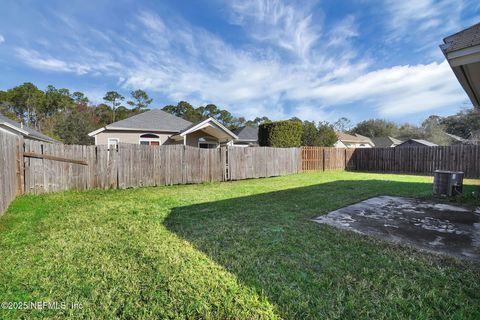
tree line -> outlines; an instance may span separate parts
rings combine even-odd
[[[77,91],[72,92],[65,88],[56,88],[50,85],[43,91],[31,83],[25,83],[13,88],[0,92],[0,113],[67,144],[90,144],[94,141],[87,134],[94,130],[112,123],[149,110],[153,100],[145,91],[140,89],[131,91],[128,98],[115,91],[107,91],[103,98],[103,103],[93,104],[84,93]],[[452,116],[442,117],[433,115],[429,117],[419,126],[407,123],[400,125],[384,119],[371,119],[360,122],[354,127],[349,119],[342,117],[333,123],[304,121],[298,118],[292,118],[288,120],[301,124],[301,145],[312,146],[332,146],[336,141],[335,131],[360,134],[368,137],[391,136],[403,140],[411,138],[425,139],[440,145],[450,144],[452,139],[447,133],[467,139],[475,132],[480,130],[480,111],[473,109],[465,109]],[[213,104],[195,107],[185,101],[180,101],[177,105],[164,105],[163,110],[192,122],[197,122],[212,117],[216,119],[231,130],[244,125],[255,126],[272,122],[268,117],[258,117],[248,120],[244,117],[235,117],[228,110],[222,109]]]
[[[443,117],[435,115],[430,116],[426,119],[418,126],[407,123],[399,125],[387,120],[381,119],[371,119],[360,122],[354,127],[347,131],[351,133],[355,133],[370,137],[382,137],[389,136],[397,138],[401,140],[414,139],[424,139],[440,145],[450,145],[456,141],[452,135],[465,139],[471,139],[478,135],[480,128],[480,111],[473,108],[462,110],[454,115]]]
[[[0,90],[0,113],[15,121],[20,122],[66,144],[90,144],[94,141],[88,136],[89,132],[112,123],[149,110],[153,100],[144,90],[134,90],[130,92],[130,97],[126,97],[115,91],[107,91],[103,98],[103,103],[93,104],[84,93],[77,91],[72,92],[65,88],[56,88],[50,84],[44,91],[31,83],[26,83],[4,91]],[[215,104],[209,104],[205,106],[194,107],[186,101],[182,101],[175,105],[168,105],[163,107],[164,110],[192,122],[200,121],[212,116],[230,129],[245,125],[257,126],[262,123],[270,120],[266,117],[258,117],[249,121],[243,117],[234,117],[229,111],[218,108]]]

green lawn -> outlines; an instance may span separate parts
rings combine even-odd
[[[48,310],[0,310],[0,319],[19,318],[59,318],[71,317],[87,319],[220,318],[356,319],[361,318],[480,319],[480,265],[419,252],[311,222],[311,218],[376,195],[394,195],[429,197],[431,190],[431,178],[426,177],[338,172],[330,172],[223,183],[121,190],[58,193],[39,196],[24,196],[17,199],[0,219],[0,302],[44,301],[82,304],[82,309]],[[471,185],[466,192],[474,191]],[[468,203],[475,205],[473,198]]]

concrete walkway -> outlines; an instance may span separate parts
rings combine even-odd
[[[369,199],[350,206],[339,209],[314,219],[315,222],[322,223],[368,235],[385,240],[411,245],[419,249],[474,260],[480,262],[480,207],[476,211],[455,205],[443,204],[415,199],[384,196]]]

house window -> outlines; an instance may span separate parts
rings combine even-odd
[[[207,138],[200,138],[198,142],[198,147],[200,148],[209,149],[213,149],[218,148],[218,142],[215,141],[211,139]]]
[[[117,138],[108,138],[108,148],[109,150],[112,145],[115,148],[117,148],[119,141],[119,139]]]
[[[160,145],[160,138],[158,135],[150,133],[148,133],[140,136],[139,143],[142,145],[156,145],[156,146]]]

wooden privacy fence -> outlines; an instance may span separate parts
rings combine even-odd
[[[466,178],[480,178],[480,145],[459,145],[457,146],[423,147],[401,148],[366,148],[356,149],[353,156],[351,169],[359,171],[378,172],[404,173],[426,175],[432,175],[435,170],[442,170],[463,171]]]
[[[51,191],[121,188],[207,182],[223,180],[225,169],[222,161],[225,157],[225,151],[220,149],[203,149],[188,147],[182,145],[160,146],[151,146],[127,144],[120,144],[117,151],[114,147],[110,150],[105,146],[73,146],[58,144],[45,144],[33,141],[25,141],[25,155],[36,153],[36,157],[29,156],[25,158],[25,192],[38,194]],[[57,157],[57,159],[51,159],[51,155]],[[86,164],[78,163],[80,161]]]
[[[228,176],[230,180],[238,180],[250,178],[256,178],[277,176],[301,172],[301,156],[299,148],[280,148],[258,147],[234,147],[228,149]]]
[[[463,171],[467,178],[480,178],[480,145],[460,145],[458,146],[433,147],[391,148],[361,148],[353,149],[310,147],[302,147],[302,171],[321,171],[343,169],[354,171],[358,171],[388,173],[401,173],[425,175],[433,175],[434,170],[444,170]]]
[[[90,146],[51,144],[25,140],[23,154],[24,168],[21,180],[24,182],[23,192],[39,194],[56,191],[119,188],[197,183],[275,176],[299,172],[300,154],[298,148],[283,149],[271,148],[244,148],[234,147],[214,149],[203,149],[179,145],[153,146],[122,144],[110,150],[105,146]]]
[[[320,147],[301,147],[301,163],[302,171],[317,171],[338,170],[353,169],[352,158],[355,149],[338,148]]]

